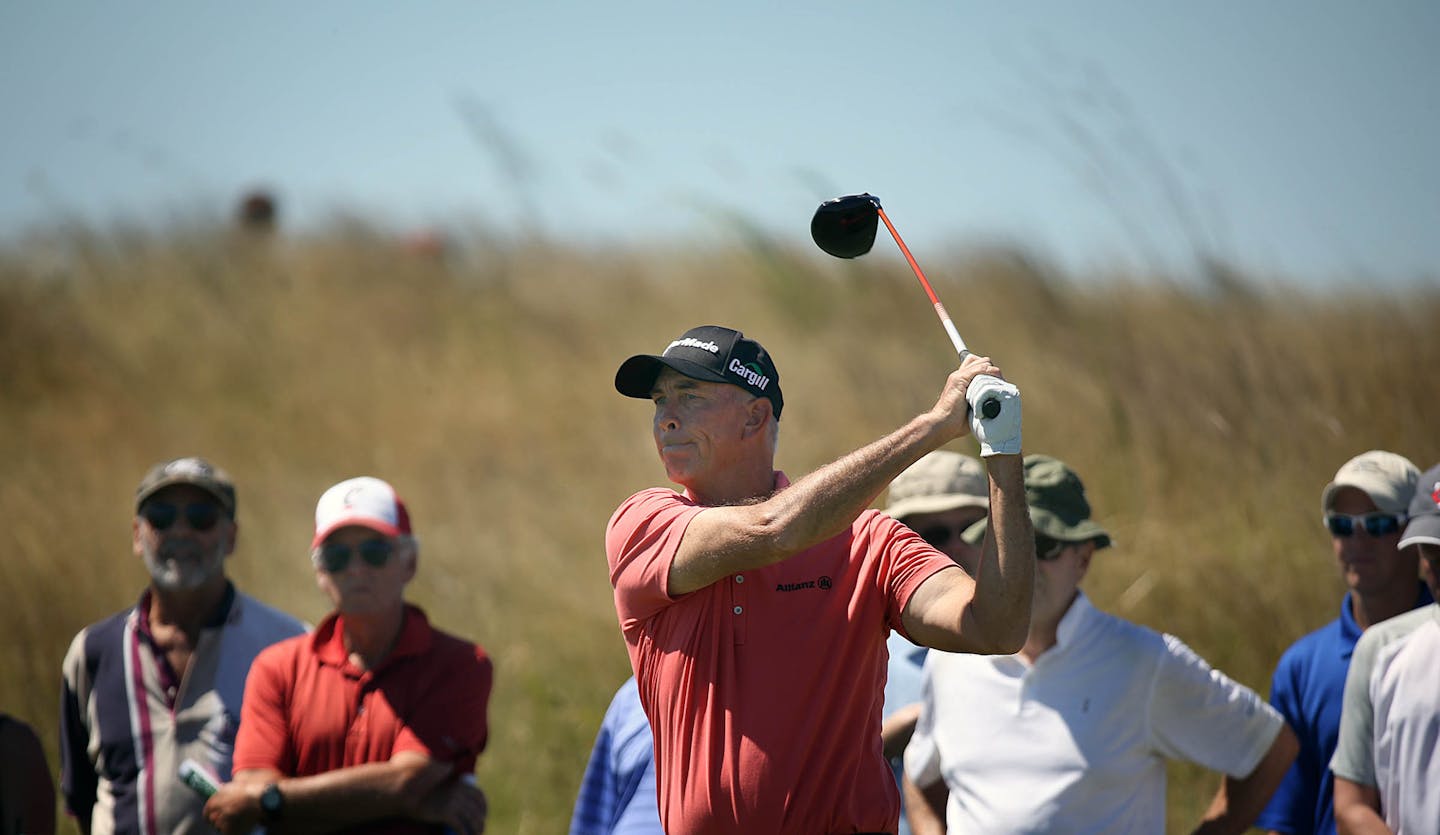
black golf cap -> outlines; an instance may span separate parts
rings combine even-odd
[[[668,367],[691,379],[736,385],[758,397],[765,397],[772,401],[775,418],[779,419],[784,404],[777,370],[767,351],[756,341],[745,338],[742,332],[722,326],[708,325],[690,329],[668,345],[661,355],[637,354],[624,361],[615,375],[615,386],[618,392],[629,397],[649,399],[656,379],[662,367]]]

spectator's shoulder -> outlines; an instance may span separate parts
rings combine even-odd
[[[1372,626],[1362,634],[1355,647],[1355,657],[1378,654],[1394,643],[1405,640],[1420,627],[1435,618],[1433,604],[1406,612]]]
[[[245,625],[249,630],[273,635],[276,640],[301,635],[309,631],[309,626],[299,619],[254,597],[242,592],[237,592],[237,602],[242,608],[241,614]]]
[[[134,608],[118,612],[84,627],[74,635],[66,655],[66,666],[83,661],[91,667],[108,652],[121,650],[122,646],[120,639],[126,627],[127,621]]]
[[[1332,645],[1341,638],[1341,620],[1337,618],[1295,640],[1282,654],[1277,664],[1277,671],[1304,669],[1314,663],[1317,656],[1331,654],[1329,650]]]
[[[439,658],[444,660],[447,666],[456,665],[454,669],[464,668],[487,671],[493,670],[493,662],[484,648],[477,643],[432,627],[432,652]]]
[[[258,668],[271,668],[288,670],[296,666],[307,651],[311,637],[307,632],[282,639],[269,644],[259,651],[253,661],[252,670]]]

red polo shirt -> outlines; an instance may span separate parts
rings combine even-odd
[[[607,529],[606,546],[617,611],[655,739],[661,816],[667,831],[699,835],[711,833],[842,833],[896,830],[900,803],[891,769],[882,753],[880,730],[889,630],[902,630],[901,612],[915,590],[934,573],[956,565],[894,519],[871,509],[862,513],[847,531],[777,564],[731,576],[676,599],[667,592],[668,571],[688,523],[706,508],[669,489],[650,489],[631,496],[614,514]],[[778,472],[777,487],[789,485]]]
[[[384,762],[400,751],[416,751],[434,759],[454,762],[456,774],[472,773],[487,738],[487,706],[493,679],[492,662],[481,647],[432,628],[422,610],[407,605],[401,634],[393,650],[375,670],[363,671],[351,664],[343,640],[343,619],[331,614],[313,633],[276,643],[257,656],[248,674],[232,769],[273,768],[288,776],[307,776],[367,763]],[[391,822],[377,832],[430,832],[428,827]]]

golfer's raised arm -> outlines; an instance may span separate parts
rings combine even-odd
[[[971,355],[950,375],[935,406],[891,434],[814,471],[783,490],[771,493],[773,447],[763,449],[763,459],[754,463],[754,479],[767,478],[764,489],[727,497],[705,496],[706,485],[686,484],[703,502],[714,505],[695,516],[686,529],[669,570],[668,586],[671,596],[693,591],[736,573],[779,562],[846,529],[903,470],[926,453],[967,433],[969,427],[965,392],[972,378],[984,374],[999,376],[1000,370],[986,358]],[[1019,473],[1019,456],[1014,457],[1014,470]],[[1024,514],[1022,487],[1019,511]]]
[[[990,511],[980,562],[973,579],[961,571],[943,571],[932,576],[912,596],[902,615],[909,636],[918,643],[945,651],[984,654],[1011,654],[1023,647],[1029,626],[1034,581],[1035,541],[1026,503],[1023,464],[1021,455],[993,455],[985,459],[990,475]]]

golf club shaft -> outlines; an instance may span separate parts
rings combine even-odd
[[[968,349],[950,317],[931,286],[917,262],[882,208],[877,205],[877,212],[923,287],[953,344],[962,361],[969,353]]]
[[[917,262],[884,211],[876,201],[876,211],[900,249],[925,291],[951,340],[961,361],[970,353],[948,313],[938,298]],[[980,404],[976,404],[979,412],[984,418],[994,418],[1002,408],[998,400],[990,397]]]

